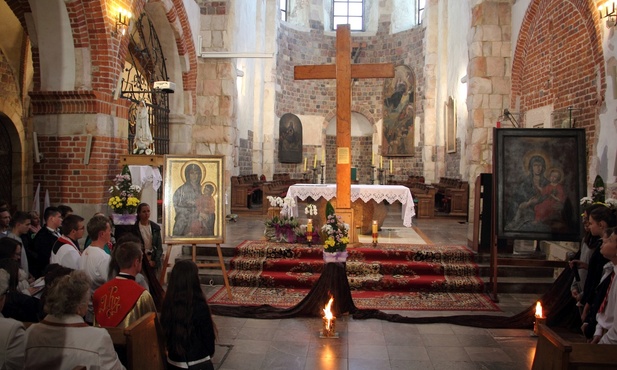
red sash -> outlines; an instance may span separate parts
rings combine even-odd
[[[128,279],[116,278],[98,288],[93,295],[93,304],[95,316],[97,324],[103,327],[116,327],[134,307],[137,301],[145,289],[134,281]]]

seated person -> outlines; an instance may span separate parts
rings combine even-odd
[[[24,294],[18,290],[19,272],[20,267],[18,262],[12,259],[6,258],[0,260],[0,269],[3,269],[9,273],[9,286],[2,312],[2,316],[24,322],[39,322],[39,299],[33,297],[29,295]]]
[[[23,369],[24,363],[25,337],[25,329],[22,323],[16,320],[10,318],[6,318],[0,314],[0,369],[14,370],[19,369]],[[0,311],[2,311],[6,298],[5,293],[8,291],[10,275],[7,271],[0,269]]]
[[[49,290],[45,306],[45,310],[48,314],[42,322],[30,326],[26,332],[25,369],[70,369],[82,365],[90,368],[117,370],[124,369],[115,351],[111,337],[105,329],[87,326],[82,317],[87,313],[90,296],[90,282],[88,277],[83,271],[75,270],[70,275],[59,278]]]
[[[56,263],[69,268],[74,269],[78,268],[79,259],[81,254],[78,240],[83,237],[85,227],[84,226],[84,218],[75,214],[71,214],[63,219],[61,227],[61,235],[53,245],[50,259],[50,263]]]
[[[113,249],[110,270],[114,269],[116,265],[119,272],[117,276],[101,286],[93,293],[93,300],[95,324],[105,327],[116,327],[125,328],[145,314],[151,312],[156,312],[155,304],[149,292],[135,281],[135,277],[142,269],[142,255],[141,246],[134,242],[126,242],[118,245]]]

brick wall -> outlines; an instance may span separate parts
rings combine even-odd
[[[520,97],[520,106],[521,120],[524,126],[524,113],[529,110],[553,104],[553,110],[562,110],[570,106],[581,109],[577,114],[576,128],[585,128],[587,139],[587,151],[592,154],[595,141],[597,111],[602,102],[600,97],[605,96],[606,85],[601,32],[600,28],[604,22],[595,23],[596,11],[594,1],[588,0],[569,1],[551,0],[532,2],[523,21],[518,42],[515,51],[512,72],[512,93],[511,106],[515,107],[516,102]]]
[[[303,32],[281,25],[278,35],[277,76],[276,113],[279,117],[288,112],[298,115],[323,116],[326,122],[336,115],[336,89],[334,80],[315,80],[293,81],[293,69],[294,65],[333,64],[336,56],[335,36],[324,36],[323,24],[313,21],[310,32]],[[376,36],[357,37],[352,32],[352,42],[368,44],[360,53],[358,63],[391,63],[395,65],[406,64],[415,72],[417,86],[424,86],[423,68],[422,39],[424,34],[423,30],[419,28],[392,35],[388,33],[390,22],[381,22]],[[381,119],[384,79],[362,79],[354,82],[352,97],[352,110],[361,113],[373,124]],[[394,167],[400,168],[401,173],[415,171],[422,167],[421,155],[410,157],[392,157]],[[328,172],[325,178],[329,181],[334,178],[334,158],[328,158]],[[366,138],[353,138],[367,148],[368,161],[370,161],[371,136],[366,143]],[[334,154],[335,145],[328,139],[327,143],[328,153]],[[368,181],[368,171],[360,171],[361,181]],[[421,121],[423,116],[422,107],[418,104],[416,108]],[[275,160],[275,172],[279,172],[282,165]],[[423,131],[421,127],[414,133],[421,136]],[[354,167],[356,153],[352,152],[352,159]],[[360,168],[365,163],[358,163]]]

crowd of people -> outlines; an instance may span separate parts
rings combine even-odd
[[[88,220],[76,214],[68,206],[48,207],[43,214],[43,224],[36,212],[9,211],[5,203],[0,205],[0,369],[50,368],[71,369],[77,366],[100,369],[125,369],[124,365],[116,352],[111,338],[105,327],[125,328],[146,314],[154,311],[159,317],[166,341],[168,369],[213,369],[211,357],[214,353],[215,329],[207,302],[200,287],[197,266],[191,261],[182,261],[175,264],[170,274],[168,291],[165,295],[157,277],[157,271],[161,268],[162,246],[161,229],[156,223],[149,221],[150,209],[148,204],[143,203],[138,206],[138,220],[129,231],[114,238],[114,226],[109,217],[99,213]],[[79,242],[86,237],[83,247]]]

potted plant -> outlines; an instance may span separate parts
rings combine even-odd
[[[125,165],[122,170],[121,174],[115,176],[112,186],[108,189],[111,195],[108,201],[108,205],[113,210],[112,219],[115,225],[133,225],[136,221],[136,214],[135,214],[137,207],[140,203],[140,197],[142,189],[138,186],[133,184],[128,166]]]
[[[324,241],[324,248],[323,257],[325,262],[345,262],[348,255],[346,248],[349,241],[349,225],[343,222],[340,216],[337,216],[333,207],[329,201],[326,206],[326,222],[321,229]]]

